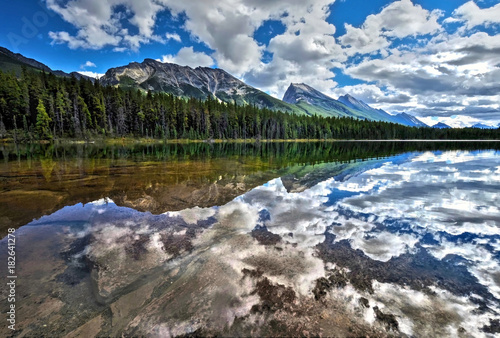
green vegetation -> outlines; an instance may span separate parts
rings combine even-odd
[[[304,166],[330,162],[347,163],[355,161],[363,161],[368,159],[383,158],[410,152],[441,151],[449,151],[460,150],[465,151],[500,150],[500,142],[473,142],[461,141],[439,142],[394,142],[390,141],[378,142],[362,141],[358,142],[341,141],[337,142],[261,142],[257,143],[229,142],[212,143],[202,142],[160,143],[162,142],[120,144],[114,143],[53,143],[49,144],[29,143],[20,145],[12,144],[6,144],[0,145],[0,162],[27,160],[32,161],[53,159],[71,161],[81,159],[92,161],[108,160],[138,163],[145,162],[207,161],[220,158],[231,159],[236,159],[246,166],[252,166],[258,162],[264,164],[266,168],[278,169],[296,165]]]
[[[168,94],[101,86],[98,81],[94,82],[83,79],[57,77],[52,74],[30,72],[24,69],[19,79],[15,73],[0,73],[0,132],[18,141],[27,141],[39,139],[65,138],[88,139],[115,137],[141,137],[161,139],[191,139],[195,140],[214,139],[369,139],[377,140],[386,139],[499,139],[500,130],[414,128],[392,123],[363,121],[352,118],[324,117],[299,115],[258,108],[252,105],[229,104],[212,99],[180,98]]]
[[[39,100],[39,103],[37,107],[37,117],[36,128],[37,136],[41,139],[52,139],[52,136],[50,132],[49,125],[52,120],[48,115],[42,100]]]

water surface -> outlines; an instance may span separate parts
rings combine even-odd
[[[264,336],[277,335],[368,336],[492,336],[499,333],[500,305],[500,153],[497,144],[474,143],[420,144],[379,142],[347,143],[175,145],[137,145],[130,147],[106,147],[94,146],[2,148],[0,214],[4,236],[8,227],[16,227],[18,271],[17,331],[13,335],[45,336],[183,336],[187,335]],[[6,261],[6,238],[0,242],[0,259]],[[4,326],[2,333],[11,334]]]

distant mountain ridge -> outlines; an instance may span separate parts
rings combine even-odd
[[[284,95],[283,100],[288,103],[297,105],[305,110],[312,109],[321,110],[325,116],[352,117],[363,119],[396,123],[416,127],[427,127],[427,125],[413,116],[405,113],[401,113],[397,115],[391,115],[380,109],[376,109],[371,107],[362,101],[355,98],[348,94],[340,97],[336,100],[326,95],[306,84],[302,83],[291,83]]]
[[[481,123],[477,123],[473,125],[472,124],[471,128],[486,129],[497,129],[500,125],[498,127],[486,125]]]
[[[363,113],[367,118],[371,120],[398,123],[407,125],[414,126],[404,119],[398,120],[391,115],[384,111],[380,109],[376,109],[371,107],[362,101],[357,99],[347,93],[346,95],[339,97],[338,100],[346,105]]]
[[[66,73],[60,70],[53,70],[49,67],[42,63],[38,61],[24,56],[18,53],[14,53],[4,47],[0,47],[0,69],[6,71],[13,71],[17,73],[15,74],[20,74],[23,66],[24,66],[28,69],[31,69],[37,71],[43,71],[47,73],[51,73],[57,76],[68,77],[73,76],[78,79],[83,78],[93,81],[96,79],[84,75],[77,72]]]
[[[393,116],[393,119],[398,123],[410,126],[417,127],[429,127],[429,126],[414,116],[403,112]]]
[[[349,117],[355,117],[362,118],[356,111],[337,101],[329,97],[315,89],[303,83],[291,83],[284,95],[283,101],[298,106],[307,112],[311,111],[320,111],[322,115],[326,116]]]
[[[440,122],[432,126],[432,128],[443,129],[450,129],[452,128],[448,125],[444,123]]]
[[[368,116],[368,118],[373,120],[391,122],[391,115],[382,110],[373,108],[368,105],[362,101],[357,99],[347,93],[346,95],[339,97],[338,101],[343,103],[348,106],[364,113]]]

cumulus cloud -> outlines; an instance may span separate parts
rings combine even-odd
[[[458,115],[446,116],[435,116],[435,113],[429,112],[430,116],[420,116],[419,119],[423,122],[427,124],[428,126],[432,126],[438,123],[444,123],[449,126],[455,128],[462,128],[471,126],[477,123],[483,122],[483,121],[473,117],[469,116]]]
[[[442,33],[432,40],[425,46],[397,53],[393,53],[385,58],[373,59],[365,59],[358,63],[346,67],[344,72],[354,78],[376,83],[378,87],[386,87],[386,91],[403,92],[412,98],[406,106],[401,106],[402,101],[396,106],[387,102],[381,105],[382,109],[399,110],[409,110],[419,116],[426,116],[449,117],[453,115],[467,115],[473,117],[481,117],[482,121],[493,123],[500,118],[498,95],[500,88],[498,63],[500,65],[500,35],[490,35],[484,32],[477,32],[469,36],[463,36],[456,34]]]
[[[273,60],[267,64],[262,64],[244,76],[251,83],[260,84],[263,78],[269,81],[268,77],[271,73],[272,83],[267,86],[270,93],[280,98],[291,82],[306,83],[324,92],[328,93],[338,84],[332,79],[335,75],[331,69],[347,59],[347,57],[333,36],[335,32],[335,27],[327,22],[326,18],[330,14],[328,6],[324,3],[323,6],[315,6],[299,20],[284,20],[287,28],[284,34],[273,37],[269,43],[268,51],[273,54]]]
[[[500,119],[500,107],[498,103],[500,64],[500,36],[477,31],[465,35],[460,28],[454,33],[443,29],[438,21],[443,14],[439,11],[428,11],[408,0],[394,2],[383,9],[380,13],[368,16],[361,27],[346,26],[346,34],[339,39],[342,44],[348,46],[347,51],[348,55],[376,53],[380,52],[381,57],[374,58],[370,56],[343,64],[342,68],[344,73],[354,78],[370,83],[334,89],[336,93],[352,91],[353,95],[359,95],[378,108],[394,112],[409,112],[415,115],[427,118],[427,122],[447,121],[454,126],[467,126],[479,122],[493,124]],[[455,10],[452,18],[446,18],[444,22],[463,22],[468,28],[495,23],[500,5],[481,9],[472,1]],[[432,35],[408,45],[393,44],[394,39],[409,36],[420,36],[427,34]],[[456,116],[464,117],[461,122]],[[374,88],[383,88],[380,92]]]
[[[167,40],[173,40],[179,42],[181,42],[182,41],[179,35],[175,33],[166,33],[165,36]]]
[[[80,68],[80,69],[84,70],[83,69],[87,68],[92,67],[92,68],[97,67],[96,64],[90,61],[85,62],[87,63],[81,65]]]
[[[273,56],[269,63],[260,62],[243,74],[243,78],[251,84],[264,89],[280,99],[291,82],[303,82],[327,93],[338,84],[332,79],[335,75],[331,69],[340,66],[340,62],[345,61],[347,58],[340,45],[339,46],[333,36],[336,27],[326,21],[330,14],[329,1],[311,1],[303,6],[299,6],[295,3],[289,5],[296,7],[294,12],[288,11],[287,6],[277,7],[276,13],[291,13],[279,18],[286,28],[283,34],[274,36],[269,42],[266,51]]]
[[[323,78],[317,83],[322,90],[332,87],[336,84],[326,79],[333,77],[331,60],[346,60],[334,37],[335,27],[327,21],[329,6],[334,0],[308,0],[278,1],[229,0],[187,1],[182,2],[170,0],[149,1],[116,0],[96,1],[73,0],[62,4],[54,0],[47,0],[48,7],[56,12],[78,29],[77,34],[73,35],[65,31],[49,33],[54,43],[63,43],[74,49],[79,48],[100,49],[111,45],[115,51],[123,51],[123,47],[137,49],[143,43],[168,40],[180,41],[180,37],[173,33],[168,33],[162,37],[155,35],[155,20],[159,12],[167,9],[175,16],[183,14],[182,28],[188,32],[194,40],[205,44],[214,51],[212,55],[218,66],[235,75],[253,80],[255,84],[263,82],[268,74],[267,69],[272,68],[278,71],[277,77],[281,79],[289,78],[282,83],[263,88],[280,96],[285,90],[284,83],[289,82],[294,75],[298,78],[309,75],[308,79]],[[255,30],[268,20],[280,20],[286,27],[286,33],[274,37],[268,46],[262,45],[253,37]],[[275,54],[270,67],[261,62],[264,51]],[[124,26],[124,21],[138,28],[138,34],[131,34]],[[209,59],[204,58],[205,65]]]
[[[193,47],[182,47],[176,55],[164,55],[160,61],[166,63],[174,63],[185,66],[189,66],[193,68],[200,67],[198,66],[205,67],[209,67],[213,65],[215,61],[211,57],[204,53],[200,52],[195,52]]]
[[[413,36],[429,34],[437,32],[442,28],[437,21],[442,13],[438,10],[432,11],[425,10],[419,5],[415,5],[409,0],[403,0],[394,2],[383,9],[380,13],[369,15],[360,29],[348,24],[345,25],[346,30],[346,34],[339,38],[342,44],[349,47],[349,53],[352,54],[361,53],[361,54],[374,52],[387,47],[391,44],[388,38],[403,38],[409,36]]]
[[[205,1],[201,2],[195,1],[183,2],[164,0],[160,2],[175,13],[185,13],[187,17],[184,27],[195,39],[202,42],[215,51],[214,56],[219,66],[233,73],[238,74],[260,61],[262,49],[252,37],[254,31],[264,18],[262,17],[253,16],[257,10],[253,10],[241,1],[235,3],[230,1]]]
[[[163,0],[162,3],[175,13],[185,13],[187,17],[184,27],[196,39],[203,42],[214,51],[213,56],[218,66],[249,81],[252,85],[267,84],[263,89],[277,96],[282,95],[293,76],[310,75],[311,79],[321,74],[325,80],[325,72],[333,77],[332,66],[328,61],[338,58],[342,53],[333,36],[336,28],[326,21],[332,0],[255,1],[245,0],[232,1],[228,0],[218,1],[189,2],[183,3],[177,1]],[[285,33],[273,37],[268,46],[259,43],[252,35],[266,20],[280,20],[286,28]],[[265,51],[274,54],[270,65],[261,61]],[[321,88],[331,87],[335,84],[330,81],[323,81]],[[274,81],[268,79],[270,74]],[[276,72],[271,74],[270,70]]]
[[[400,90],[384,91],[378,86],[371,84],[358,84],[360,85],[347,86],[336,88],[333,92],[332,96],[336,97],[348,94],[360,99],[376,108],[381,104],[387,103],[394,104],[413,103],[413,99],[412,96],[405,92]]]
[[[457,8],[453,13],[453,17],[448,19],[447,18],[447,22],[464,22],[468,30],[477,26],[483,25],[500,24],[500,3],[488,8],[481,9],[474,1],[470,1]]]
[[[157,14],[164,8],[153,1],[109,0],[102,1],[98,0],[85,1],[81,0],[73,0],[63,4],[55,0],[46,0],[47,7],[57,13],[66,21],[75,26],[79,30],[74,36],[65,31],[53,32],[48,33],[54,43],[66,43],[71,48],[100,49],[106,46],[126,46],[136,51],[142,43],[146,43],[153,40],[158,41],[162,39],[153,33]],[[138,34],[131,34],[122,24],[123,19],[138,29]]]
[[[335,240],[349,239],[352,248],[359,249],[373,259],[385,261],[404,252],[411,252],[412,248],[425,237],[434,239],[427,243],[420,243],[440,261],[453,254],[462,257],[469,272],[496,297],[500,297],[500,286],[496,278],[500,270],[496,254],[498,226],[500,220],[499,197],[497,186],[500,181],[499,157],[492,150],[476,153],[455,151],[440,153],[426,152],[410,158],[402,162],[390,161],[377,168],[371,169],[336,185],[338,190],[357,191],[361,193],[339,201],[340,210],[349,210],[348,216],[338,221],[339,225],[332,228],[332,232],[337,236]],[[360,217],[360,215],[372,215],[367,218]]]

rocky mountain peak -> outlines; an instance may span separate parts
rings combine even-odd
[[[448,129],[451,128],[451,127],[444,123],[440,122],[438,122],[438,123],[432,126],[432,128],[444,129]]]
[[[367,105],[362,101],[357,99],[349,94],[345,94],[345,95],[339,97],[338,100],[339,101],[347,105],[357,106],[361,106],[366,107]]]
[[[305,102],[311,103],[311,99],[316,99],[331,100],[331,98],[325,95],[317,90],[306,84],[302,83],[291,83],[284,95],[283,100],[288,103],[294,104],[302,100],[307,101]]]
[[[171,63],[165,63],[152,59],[146,59],[141,63],[130,63],[129,65],[110,69],[100,80],[103,85],[116,85],[173,94],[177,96],[192,97],[203,99],[210,97],[215,97],[222,101],[239,105],[254,104],[258,107],[263,107],[292,112],[294,108],[247,84],[223,70],[204,67],[193,68]]]

